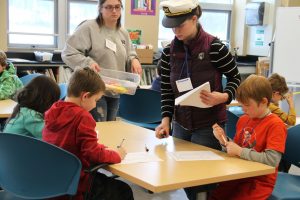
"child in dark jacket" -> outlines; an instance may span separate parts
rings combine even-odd
[[[98,144],[97,134],[95,130],[96,124],[89,111],[95,108],[97,100],[99,100],[105,91],[105,85],[99,75],[89,68],[84,68],[75,71],[71,77],[68,86],[67,96],[65,101],[60,101],[54,104],[45,114],[45,125],[42,136],[43,140],[60,147],[76,155],[82,161],[82,167],[79,185],[75,200],[83,200],[84,194],[89,186],[89,175],[83,170],[89,168],[91,163],[119,163],[124,158],[126,153],[124,149],[121,147],[115,150],[108,148],[102,144]],[[101,173],[97,173],[94,179],[91,191],[92,199],[107,199],[114,200],[119,199],[126,200],[133,199],[133,195],[131,189],[128,185],[121,181],[108,177]]]

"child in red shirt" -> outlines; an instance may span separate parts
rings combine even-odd
[[[83,170],[89,168],[91,163],[119,163],[124,158],[126,153],[124,149],[121,147],[115,150],[108,148],[102,144],[98,144],[97,134],[95,131],[96,123],[89,111],[93,109],[105,90],[105,85],[104,83],[98,74],[89,68],[84,68],[75,71],[71,77],[68,86],[67,96],[65,101],[60,101],[54,104],[45,114],[45,126],[42,135],[43,140],[60,147],[76,155],[81,160],[82,166],[78,190],[74,200],[83,200],[84,194],[89,186],[89,179],[88,175]],[[97,173],[94,179],[92,187],[92,200],[96,199],[125,200],[123,199],[130,200],[134,198],[130,187],[124,182],[108,177],[101,173]]]
[[[209,198],[211,200],[220,200],[218,199],[235,200],[247,199],[256,200],[265,200],[271,195],[276,181],[277,173],[277,168],[285,148],[285,144],[287,132],[285,125],[277,115],[271,113],[268,107],[272,97],[272,89],[270,83],[266,78],[261,76],[251,75],[240,86],[237,91],[237,99],[241,104],[245,114],[239,118],[236,128],[236,134],[233,141],[226,141],[226,136],[223,129],[219,126],[217,124],[213,125],[214,135],[225,148],[230,156],[237,156],[243,159],[249,160],[266,164],[271,166],[276,167],[276,172],[272,174],[248,178],[224,182],[220,183],[218,187],[212,192]]]

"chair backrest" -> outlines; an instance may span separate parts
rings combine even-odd
[[[43,74],[37,73],[32,73],[34,74],[29,74],[22,77],[20,79],[24,86],[28,84],[32,79],[38,76],[44,75]]]
[[[60,148],[37,139],[21,135],[14,134],[0,133],[0,184],[3,189],[17,197],[31,199],[41,199],[50,198],[63,195],[76,195],[81,169],[81,162],[76,156]]]
[[[300,154],[299,156],[300,148],[300,124],[297,125],[289,128],[288,127],[288,131],[286,143],[286,147],[285,152],[283,156],[286,161],[298,167],[300,167]]]
[[[239,116],[238,116],[232,112],[228,110],[226,110],[227,116],[227,121],[225,125],[225,131],[228,137],[232,138],[233,139],[235,135],[236,131],[236,124],[239,119]]]
[[[135,95],[121,95],[120,99],[119,116],[124,119],[130,121],[140,123],[156,123],[161,121],[161,96],[160,92],[148,89],[137,89]]]
[[[64,100],[67,95],[67,84],[65,83],[59,83],[60,93],[60,97],[61,101],[63,98]]]

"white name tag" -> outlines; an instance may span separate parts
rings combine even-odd
[[[182,92],[192,90],[193,88],[191,81],[191,79],[189,78],[184,78],[186,79],[181,79],[176,81],[177,88],[179,92]]]
[[[116,48],[116,44],[108,39],[106,39],[106,47],[115,52],[115,54],[117,49]]]

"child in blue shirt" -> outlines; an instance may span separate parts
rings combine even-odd
[[[33,137],[40,139],[42,138],[42,130],[44,126],[44,114],[51,106],[55,102],[59,100],[60,94],[60,90],[57,84],[54,80],[49,77],[45,76],[38,76],[30,81],[17,95],[17,104],[3,131],[3,132],[7,133],[11,133],[25,135]]]

